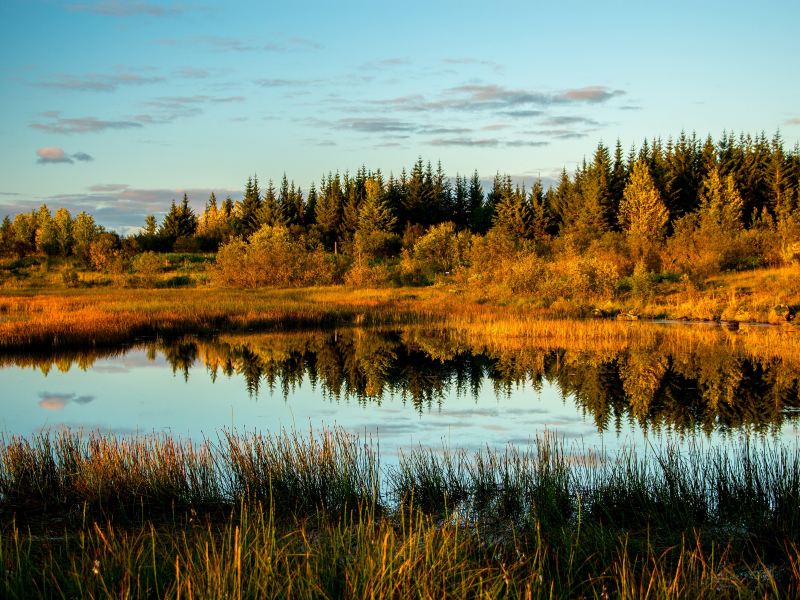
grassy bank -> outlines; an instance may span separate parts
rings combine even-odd
[[[0,348],[13,349],[103,345],[125,343],[137,337],[261,329],[270,330],[329,325],[423,323],[483,330],[486,335],[525,336],[542,328],[535,323],[544,320],[633,315],[643,318],[717,320],[721,319],[790,324],[789,319],[800,300],[800,278],[790,269],[727,275],[702,292],[666,282],[660,290],[646,300],[611,301],[593,305],[559,300],[545,307],[537,297],[505,294],[500,291],[453,282],[426,288],[357,289],[344,287],[242,290],[207,287],[168,289],[145,289],[102,287],[80,288],[49,287],[7,290],[0,294]]]
[[[0,450],[0,508],[4,524],[0,540],[1,584],[4,597],[147,597],[272,597],[499,597],[780,597],[800,592],[797,543],[800,538],[800,451],[740,441],[733,449],[661,449],[613,456],[573,451],[552,438],[537,438],[528,449],[476,452],[414,450],[401,457],[398,465],[380,470],[375,444],[336,430],[315,435],[277,434],[273,436],[226,434],[199,446],[166,437],[116,438],[90,434],[44,434],[29,440],[7,439]]]

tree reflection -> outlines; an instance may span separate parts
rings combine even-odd
[[[143,349],[151,361],[160,353],[175,372],[188,379],[194,367],[204,366],[213,382],[220,376],[242,379],[250,396],[279,392],[287,402],[300,386],[320,387],[329,402],[381,403],[385,398],[397,398],[422,412],[442,405],[450,394],[477,398],[486,384],[500,397],[515,392],[521,384],[538,391],[545,384],[552,386],[593,420],[598,430],[620,429],[625,422],[634,422],[648,430],[673,429],[679,431],[730,431],[744,429],[762,432],[778,429],[787,419],[795,419],[800,410],[797,360],[777,355],[757,356],[732,343],[671,343],[667,337],[652,337],[648,343],[626,345],[614,350],[606,343],[572,348],[551,343],[477,343],[462,332],[409,328],[398,330],[360,329],[222,336],[206,339],[190,337],[154,341],[110,351],[68,352],[44,356],[31,353],[0,357],[0,364],[33,367],[46,374],[54,367],[64,372],[75,366],[88,370],[98,358],[123,355],[133,348]]]

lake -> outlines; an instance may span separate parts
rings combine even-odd
[[[697,442],[712,445],[743,437],[794,442],[798,434],[800,374],[794,361],[778,352],[755,352],[732,333],[708,329],[702,338],[683,339],[692,326],[664,325],[644,344],[593,343],[559,345],[558,341],[477,342],[460,332],[412,327],[396,329],[347,329],[144,340],[123,347],[45,354],[6,354],[0,358],[3,411],[0,415],[0,432],[26,436],[42,430],[66,427],[120,434],[169,433],[178,437],[215,438],[222,428],[268,433],[282,429],[310,430],[336,426],[378,442],[382,460],[393,463],[399,450],[419,445],[469,449],[523,445],[546,432],[563,439],[574,453],[601,448],[611,451],[623,446]]]

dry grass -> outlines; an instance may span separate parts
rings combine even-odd
[[[555,326],[537,324],[544,320],[586,318],[597,308],[608,314],[631,312],[642,317],[699,320],[730,319],[765,323],[782,319],[775,306],[800,307],[800,278],[796,266],[723,275],[705,283],[701,290],[687,282],[659,283],[655,294],[646,300],[626,296],[595,306],[562,300],[545,307],[530,294],[509,295],[501,290],[453,283],[427,288],[356,289],[341,287],[242,290],[204,287],[174,289],[87,288],[67,289],[50,283],[43,288],[10,289],[0,294],[0,348],[59,347],[74,345],[108,345],[127,341],[135,337],[255,329],[269,330],[335,324],[437,323],[476,331],[480,329],[487,338],[540,336]],[[611,325],[600,336],[606,338],[630,336]],[[576,331],[571,337],[586,335]]]
[[[4,598],[53,597],[301,597],[505,597],[598,598],[793,597],[798,591],[800,557],[797,552],[800,457],[795,449],[742,445],[732,450],[625,454],[576,465],[558,442],[544,437],[522,451],[462,453],[416,451],[401,458],[399,468],[376,480],[372,446],[341,432],[329,431],[316,438],[285,434],[270,437],[231,435],[198,447],[166,437],[124,439],[68,434],[9,440],[0,446],[0,593]]]

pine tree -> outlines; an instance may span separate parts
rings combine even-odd
[[[248,178],[243,199],[237,206],[236,230],[243,238],[248,239],[262,224],[259,217],[262,206],[262,202],[258,185],[257,178]]]
[[[342,219],[342,194],[340,177],[338,172],[334,178],[330,173],[327,178],[323,177],[321,184],[321,193],[317,201],[315,212],[316,226],[322,238],[325,248],[333,251],[338,240]]]
[[[188,196],[185,192],[181,204],[178,210],[178,237],[188,238],[194,236],[197,230],[198,220],[192,208],[190,206]]]
[[[314,224],[318,199],[317,190],[313,181],[310,186],[304,209],[303,225],[308,229]]]
[[[180,211],[174,199],[173,199],[169,210],[163,220],[159,230],[159,236],[167,240],[170,245],[175,242],[180,235]]]
[[[728,175],[722,179],[719,169],[714,168],[704,182],[701,194],[701,206],[700,210],[701,218],[718,226],[720,235],[733,235],[742,230],[743,226],[742,220],[744,203],[734,181],[733,175]]]
[[[478,233],[485,233],[488,229],[491,222],[491,214],[485,214],[484,207],[484,196],[481,181],[477,170],[475,170],[469,182],[468,197],[468,204],[469,226],[472,231]]]
[[[501,198],[496,207],[493,224],[493,228],[517,244],[532,237],[532,215],[525,190],[518,187],[512,191],[503,185],[500,192]]]

